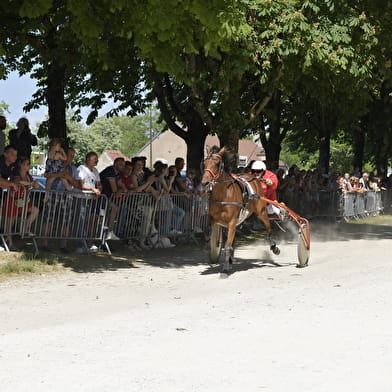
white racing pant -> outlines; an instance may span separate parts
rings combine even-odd
[[[279,216],[280,214],[280,209],[276,206],[272,204],[267,204],[266,210],[267,210],[268,215],[272,215],[275,214]]]

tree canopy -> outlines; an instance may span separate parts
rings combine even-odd
[[[118,106],[107,115],[117,115],[123,109],[132,117],[143,112],[155,98],[163,117],[174,132],[186,141],[191,167],[202,157],[204,140],[208,133],[217,132],[223,143],[235,151],[239,137],[251,133],[258,133],[266,150],[268,164],[272,167],[277,164],[285,138],[289,137],[287,145],[309,152],[318,152],[317,165],[327,171],[331,163],[331,145],[353,143],[354,162],[373,159],[380,173],[385,174],[392,152],[391,108],[391,66],[392,0],[360,0],[356,2],[329,0],[322,2],[311,0],[182,0],[146,0],[142,2],[134,0],[18,0],[1,2],[0,8],[5,23],[0,27],[0,77],[5,77],[10,70],[16,69],[22,74],[30,71],[39,81],[39,89],[26,108],[47,104],[49,108],[49,136],[66,137],[65,116],[66,108],[73,108],[77,116],[79,106],[91,106],[88,122],[92,122],[107,99],[113,99]],[[121,131],[110,136],[120,140],[124,138],[126,128],[117,123]],[[372,145],[368,138],[381,142]]]

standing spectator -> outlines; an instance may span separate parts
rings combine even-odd
[[[72,185],[76,189],[81,189],[81,184],[77,169],[73,162],[75,155],[75,150],[72,148],[68,148],[66,155],[66,159],[63,163],[64,170],[57,172],[51,172],[45,171],[44,175],[48,180],[52,182],[50,189],[53,190],[63,191],[66,190],[63,180],[66,180],[68,184]]]
[[[361,178],[359,179],[359,183],[361,188],[363,192],[365,192],[369,191],[370,187],[369,182],[369,177],[368,173],[363,173]]]
[[[85,164],[78,167],[78,174],[80,178],[81,184],[81,189],[84,190],[92,191],[96,196],[100,196],[102,190],[102,186],[100,177],[98,172],[96,166],[98,162],[98,155],[94,152],[89,152],[86,156]]]
[[[356,177],[356,178],[360,179],[362,176],[360,169],[357,165],[354,169],[353,174],[352,172],[352,176]]]
[[[152,188],[156,189],[157,195],[154,197],[157,201],[157,206],[158,222],[161,226],[161,232],[164,237],[168,236],[170,229],[170,225],[172,216],[173,204],[169,194],[171,186],[174,180],[174,176],[168,178],[168,165],[160,161],[156,161],[154,165],[154,175],[157,180],[152,184]]]
[[[191,193],[191,194],[196,195],[197,193],[197,185],[198,187],[197,181],[196,170],[191,168],[187,170],[187,175],[185,179],[184,183],[188,189]]]
[[[360,192],[360,187],[359,180],[357,177],[353,176],[351,176],[349,183],[346,184],[347,190],[347,192]]]
[[[64,179],[76,189],[81,189],[81,183],[79,175],[75,165],[72,163],[75,156],[75,151],[73,148],[69,148],[66,155],[66,159],[64,162],[64,170],[56,173],[45,172],[44,176],[49,179],[53,179],[51,186],[50,191],[59,191],[59,193],[53,193],[44,209],[46,221],[44,233],[47,237],[52,227],[52,221],[57,220],[62,223],[62,236],[66,237],[69,233],[69,224],[72,217],[72,199],[70,199],[60,191],[65,191],[66,189],[62,180]],[[67,246],[67,240],[63,239],[60,243],[60,251],[63,253],[69,253],[69,250]],[[51,250],[48,246],[48,238],[42,238],[43,250],[48,252]]]
[[[0,116],[0,154],[2,154],[4,153],[5,143],[5,135],[3,131],[5,130],[7,125],[6,118],[5,116],[1,115]]]
[[[343,181],[345,185],[350,182],[350,174],[346,172],[347,173],[344,173]]]
[[[0,157],[0,187],[3,189],[12,188],[15,190],[17,189],[17,185],[9,180],[13,175],[14,177],[17,173],[17,167],[16,163],[17,157],[17,153],[16,149],[12,146],[8,146],[4,148],[4,152]]]
[[[123,184],[128,191],[132,190],[132,188],[137,186],[137,184],[135,184],[134,185],[132,176],[133,166],[132,164],[128,164],[126,163],[124,168],[121,174],[120,179]]]
[[[81,189],[87,191],[91,191],[94,195],[94,199],[92,200],[88,198],[86,200],[86,204],[89,208],[89,216],[90,220],[88,223],[88,231],[87,236],[91,235],[93,231],[96,226],[97,221],[97,217],[95,213],[99,208],[100,206],[98,198],[101,194],[102,190],[102,186],[99,174],[96,168],[98,161],[98,155],[94,152],[89,152],[86,156],[85,163],[84,165],[80,165],[77,170],[81,183]],[[94,244],[89,247],[89,252],[98,252],[98,247]],[[79,246],[76,251],[78,253],[83,253],[83,247]]]
[[[11,177],[16,175],[17,169],[15,162],[17,158],[17,153],[16,149],[11,146],[6,146],[4,152],[0,157],[0,188],[1,196],[0,203],[2,203],[5,194],[2,190],[7,188],[11,190],[16,191],[18,187],[15,183],[10,181]],[[0,251],[4,251],[4,248],[0,246]]]
[[[284,191],[287,185],[287,183],[284,183],[284,178],[285,174],[284,169],[280,168],[277,171],[276,175],[278,180],[277,194],[278,200],[284,200]]]
[[[9,140],[11,145],[14,146],[18,153],[18,157],[25,157],[30,159],[32,149],[32,145],[33,146],[37,145],[37,138],[32,134],[30,129],[28,120],[23,117],[18,120],[17,124],[17,128],[10,131],[9,134]]]
[[[119,198],[122,192],[126,191],[124,184],[120,180],[121,174],[125,166],[125,162],[124,158],[119,157],[114,160],[113,165],[107,167],[102,171],[100,173],[100,177],[103,188],[102,194],[103,192],[109,199],[113,193],[115,198]]]
[[[114,160],[113,165],[106,167],[100,174],[100,178],[103,188],[102,193],[106,195],[110,201],[109,202],[110,214],[107,226],[108,226],[108,232],[106,236],[106,240],[119,240],[119,238],[113,231],[114,224],[119,210],[118,202],[119,202],[123,192],[127,192],[126,187],[120,179],[121,173],[125,166],[125,162],[124,158],[119,157]],[[113,198],[111,201],[110,199],[113,194]]]
[[[150,177],[152,173],[151,170],[146,167],[146,163],[147,159],[145,156],[136,156],[131,159],[131,164],[134,166],[136,162],[140,162],[138,164],[138,183],[145,183],[148,177]]]
[[[190,196],[192,195],[192,194],[191,190],[189,190],[185,183],[185,182],[181,174],[182,170],[184,169],[185,163],[184,159],[180,157],[175,158],[175,163],[174,165],[176,169],[177,173],[173,185],[174,190],[178,193],[184,193]]]
[[[139,225],[137,229],[137,233],[139,237],[139,243],[131,245],[136,248],[150,249],[150,244],[148,243],[148,239],[154,229],[153,218],[154,208],[150,198],[145,195],[137,195],[140,206],[136,212]],[[151,185],[159,179],[153,174],[147,175],[152,172],[148,171],[144,172],[145,168],[144,164],[145,160],[144,157],[133,157],[133,163],[132,182],[137,184],[136,188],[133,184],[132,190],[136,192],[140,192],[151,193],[155,200],[157,198],[158,192]]]

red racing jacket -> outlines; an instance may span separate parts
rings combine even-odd
[[[264,196],[269,199],[274,201],[278,201],[277,200],[276,190],[278,186],[278,180],[276,175],[272,172],[268,170],[266,170],[264,176],[263,174],[262,180],[267,180],[265,179],[272,181],[272,184],[270,185],[265,184],[265,182],[261,181],[262,189],[263,187]]]

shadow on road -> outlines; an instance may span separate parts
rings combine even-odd
[[[64,254],[44,254],[37,257],[44,260],[52,257],[67,268],[79,273],[100,273],[106,271],[114,271],[122,269],[138,268],[140,264],[161,268],[182,268],[188,266],[205,265],[206,269],[201,274],[206,275],[220,273],[221,265],[209,265],[208,250],[205,243],[200,240],[199,247],[193,243],[185,243],[174,248],[162,249],[154,249],[146,251],[131,251],[122,243],[118,242],[111,244],[112,250],[112,255],[102,252],[88,255]],[[346,241],[353,241],[363,239],[379,240],[384,239],[392,239],[392,224],[354,224],[317,221],[319,222],[311,222],[311,242]],[[272,268],[291,267],[296,264],[298,260],[288,263],[278,263],[273,260],[269,251],[265,250],[259,259],[244,259],[238,257],[232,270],[239,272],[257,268]],[[260,231],[237,237],[236,246],[249,244],[263,237],[265,232]],[[280,237],[281,247],[283,250],[285,238],[285,232]]]

